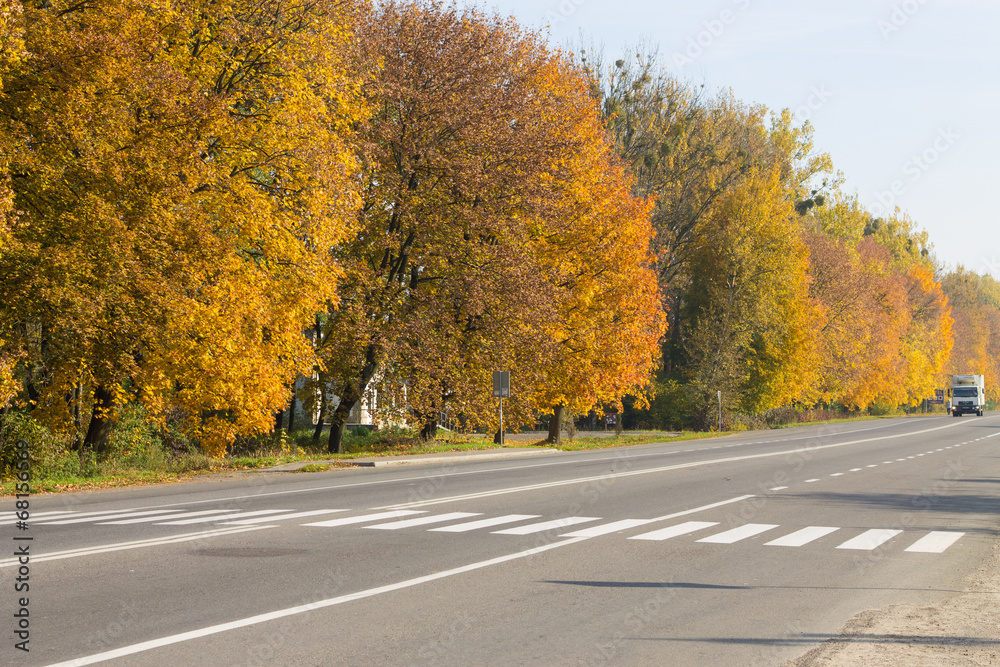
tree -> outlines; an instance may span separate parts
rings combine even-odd
[[[67,428],[74,395],[93,412],[84,444],[102,450],[116,407],[127,396],[143,401],[154,416],[173,406],[183,408],[188,428],[210,452],[220,452],[236,434],[268,431],[273,410],[286,402],[290,378],[312,366],[311,350],[301,333],[317,309],[334,298],[338,271],[329,249],[343,238],[356,204],[352,155],[344,139],[361,114],[356,81],[347,69],[348,5],[331,0],[300,5],[281,0],[210,2],[179,0],[150,5],[136,2],[48,3],[25,10],[27,59],[12,72],[1,101],[3,131],[30,137],[12,156],[10,169],[18,218],[8,250],[0,259],[0,320],[22,333],[30,354],[22,376],[40,416]]]
[[[374,113],[365,127],[363,202],[356,237],[336,252],[346,271],[338,308],[327,313],[322,353],[332,392],[340,399],[331,416],[330,451],[339,451],[349,412],[373,385],[430,435],[437,415],[451,407],[468,427],[496,422],[488,389],[491,370],[510,369],[519,389],[504,408],[516,423],[532,420],[545,367],[559,352],[558,326],[594,269],[589,267],[567,282],[567,267],[601,246],[602,231],[619,221],[616,217],[594,227],[597,197],[585,192],[590,169],[605,169],[600,178],[610,176],[607,147],[584,80],[564,55],[547,47],[540,35],[526,32],[511,20],[438,3],[392,2],[381,5],[364,28],[363,60],[381,63],[366,91]],[[622,233],[622,239],[643,238],[632,229]],[[581,245],[587,225],[588,245]]]

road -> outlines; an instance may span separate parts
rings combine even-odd
[[[4,627],[3,664],[214,665],[781,665],[831,636],[855,613],[892,604],[933,602],[960,591],[962,578],[984,560],[1000,526],[1000,415],[980,418],[929,417],[811,426],[679,443],[473,462],[450,462],[305,474],[250,474],[233,479],[32,498],[29,530],[16,531],[12,517],[5,520],[8,545],[30,543],[30,653],[14,649],[18,595],[13,592],[18,563],[0,559]]]

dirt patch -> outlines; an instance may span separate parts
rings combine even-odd
[[[898,605],[885,609],[862,612],[850,620],[841,631],[840,636],[829,640],[795,660],[786,663],[784,667],[853,667],[859,665],[875,667],[971,667],[1000,665],[1000,542],[996,542],[985,563],[966,579],[966,592],[936,604],[925,606]]]

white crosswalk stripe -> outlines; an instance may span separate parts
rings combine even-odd
[[[565,537],[569,538],[578,537],[596,537],[619,532],[643,525],[649,524],[653,520],[635,520],[627,519],[580,530],[560,535],[560,537]]]
[[[895,537],[903,532],[902,530],[880,529],[872,529],[838,546],[837,549],[861,550],[873,550]]]
[[[326,509],[324,510],[317,510],[298,512],[294,512],[291,514],[283,514],[279,516],[270,516],[260,517],[230,521],[227,521],[221,525],[250,525],[270,522],[275,521],[286,521],[292,519],[304,518],[346,511],[348,511],[343,509]]]
[[[72,512],[59,516],[48,516],[40,520],[35,517],[35,523],[42,524],[47,524],[62,520],[75,519],[87,519],[95,521],[101,520],[111,516],[125,513],[138,511],[140,510],[107,510],[95,512],[80,512],[82,513]]]
[[[143,516],[161,515],[156,518],[166,518],[162,515],[178,513],[181,510],[149,510],[138,512],[130,512],[108,515],[103,515],[99,517],[82,517],[64,518],[47,522],[47,525],[66,525],[98,521],[96,520],[105,521],[112,519],[125,519]]]
[[[158,521],[162,521],[165,517],[159,516],[145,517],[121,520],[109,521],[102,521],[96,525],[129,525],[139,523],[150,523]],[[204,510],[193,512],[187,512],[183,514],[172,515],[171,519],[178,519],[215,514],[215,515],[234,511],[232,510],[217,510]]]
[[[303,524],[304,526],[315,527],[333,527],[342,526],[381,520],[427,513],[423,511],[409,510],[396,510],[392,511],[384,512],[374,514],[350,517],[311,523]]]
[[[833,527],[821,527],[814,526],[805,528],[769,542],[764,545],[767,546],[801,547],[807,544],[839,530],[839,528]]]
[[[965,532],[956,532],[934,531],[919,540],[910,547],[904,550],[908,552],[925,553],[942,553],[965,535]]]
[[[437,523],[443,523],[449,521],[466,518],[473,516],[480,516],[481,513],[454,512],[445,514],[428,516],[402,520],[389,523],[366,526],[364,527],[368,529],[381,530],[395,530]]]
[[[660,541],[684,535],[701,530],[719,525],[718,522],[701,522],[691,521],[629,538],[635,540],[641,540]]]
[[[540,515],[522,515],[514,514],[490,518],[464,523],[430,529],[430,532],[451,532],[455,533],[464,532],[513,523],[530,519],[539,518]]]
[[[524,535],[559,529],[578,524],[587,522],[601,520],[597,517],[566,517],[560,519],[513,528],[493,532],[493,534],[518,535]]]
[[[779,525],[763,524],[746,524],[746,525],[698,540],[698,542],[706,543],[725,544],[730,544],[753,537],[762,533],[775,529]]]
[[[156,525],[168,525],[173,526],[224,521],[235,519],[247,518],[256,516],[276,514],[291,511],[289,510],[259,510],[261,511],[243,512],[234,511],[234,513],[222,516],[213,516],[175,520],[159,523]]]

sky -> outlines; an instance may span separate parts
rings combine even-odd
[[[657,46],[663,64],[676,77],[714,90],[730,88],[738,99],[778,110],[786,108],[813,125],[816,151],[831,154],[835,168],[846,175],[845,192],[854,193],[877,215],[898,207],[929,233],[937,260],[951,269],[958,265],[1000,278],[1000,228],[990,194],[998,186],[1000,145],[1000,55],[996,34],[1000,27],[1000,3],[995,0],[841,0],[834,2],[775,0],[493,0],[474,4],[516,17],[523,26],[546,31],[554,45],[573,46],[593,43],[604,49],[605,61],[615,61],[626,47],[643,43]]]

